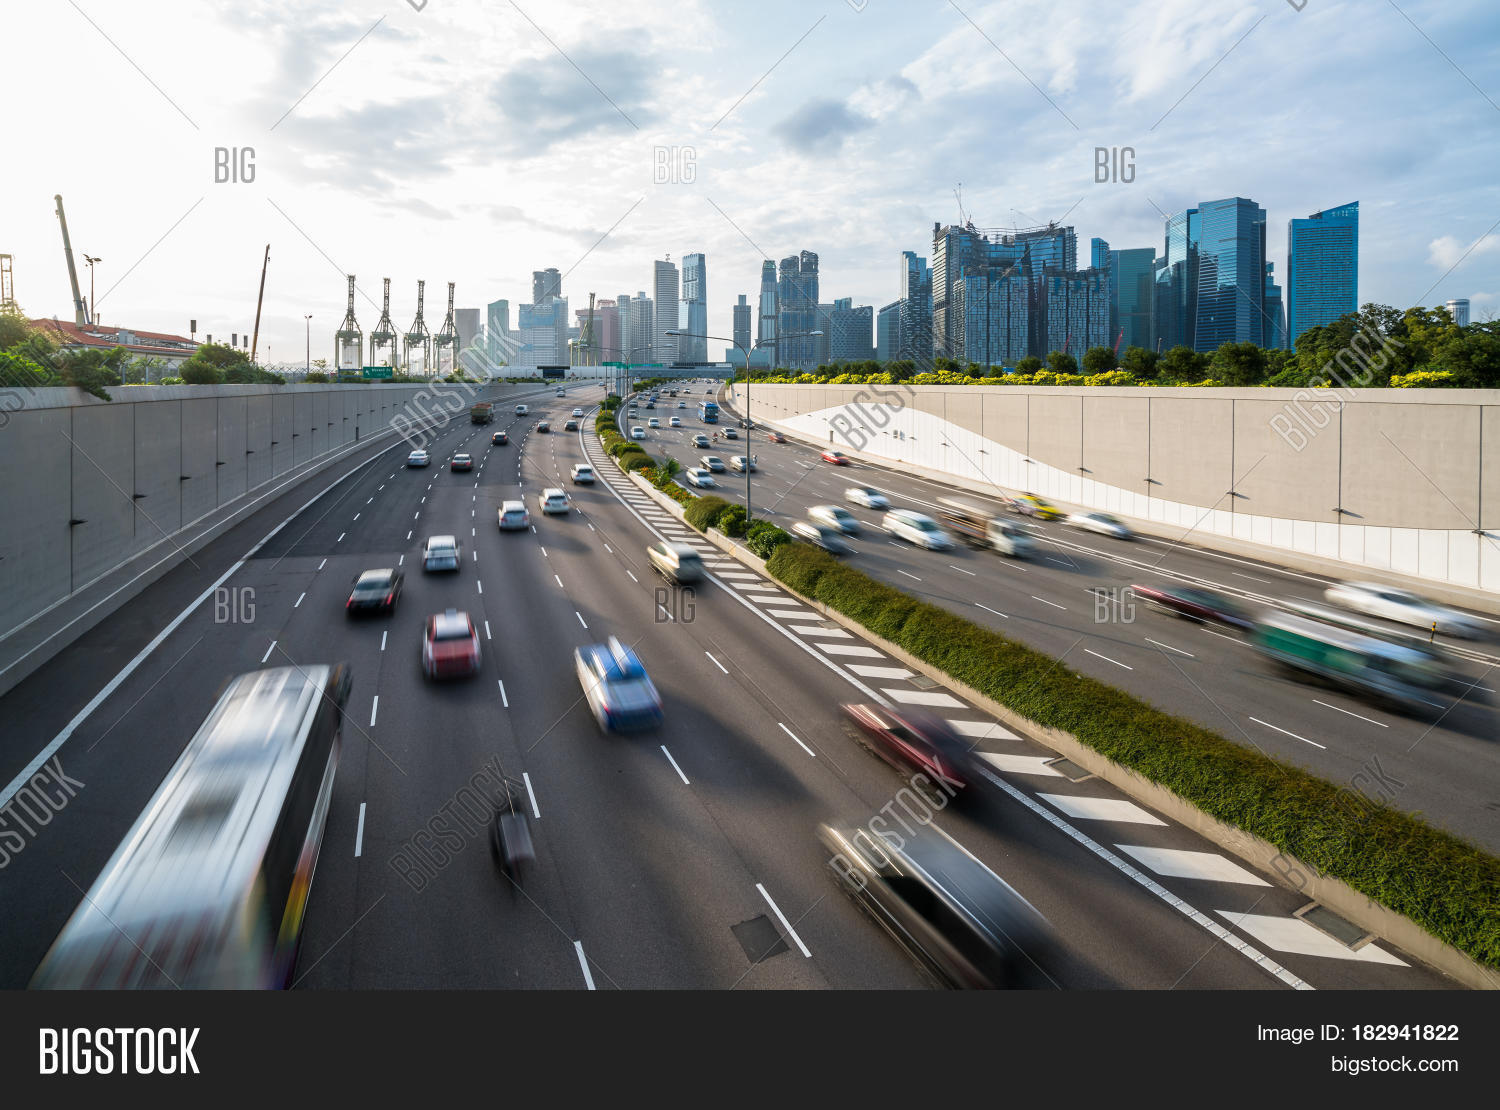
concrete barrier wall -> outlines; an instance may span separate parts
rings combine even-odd
[[[1029,491],[1076,506],[1120,514],[1147,531],[1234,550],[1250,548],[1373,569],[1500,595],[1500,512],[1500,390],[1330,390],[964,386],[818,386],[750,385],[751,415],[817,442],[899,463],[975,490]],[[744,409],[744,384],[730,388],[732,403]]]
[[[431,414],[465,422],[471,401],[535,392],[549,382],[514,385],[462,386],[353,385],[118,387],[108,403],[73,389],[49,388],[17,393],[22,407],[0,413],[0,648],[13,634],[105,576],[150,553],[153,560],[171,554],[179,538],[210,515],[227,513],[262,489],[372,436],[392,437],[392,420],[412,429]]]

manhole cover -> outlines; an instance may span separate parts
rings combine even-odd
[[[1341,917],[1321,904],[1314,903],[1296,914],[1303,919],[1348,947],[1353,948],[1368,935],[1367,931]]]
[[[932,689],[940,685],[927,675],[914,675],[910,680],[911,684],[920,689]]]
[[[1045,764],[1072,782],[1078,782],[1090,777],[1093,773],[1065,758],[1060,757]]]
[[[842,627],[836,622],[826,620],[818,623],[818,627],[827,630],[838,630]]]
[[[731,927],[732,931],[751,963],[758,963],[788,950],[776,927],[766,915],[759,915]]]

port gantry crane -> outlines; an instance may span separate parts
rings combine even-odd
[[[346,316],[335,336],[336,344],[334,364],[338,371],[357,370],[363,368],[363,334],[357,323],[355,315],[355,296],[356,280],[355,275],[351,274],[347,276],[347,301]]]
[[[385,278],[382,283],[384,288],[382,313],[379,321],[369,337],[369,348],[371,365],[396,367],[399,360],[399,335],[394,327],[390,314],[390,296],[391,278]]]
[[[437,374],[444,377],[458,370],[458,333],[455,312],[455,282],[448,282],[447,314],[439,331],[432,336],[433,356]]]
[[[432,369],[432,336],[425,324],[423,313],[425,290],[425,280],[418,280],[418,287],[416,314],[412,324],[405,334],[405,341],[403,359],[404,369],[407,374],[412,373],[414,355],[419,357],[420,373],[430,376]]]

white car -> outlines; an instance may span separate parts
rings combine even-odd
[[[890,503],[887,497],[879,491],[872,488],[852,487],[845,490],[845,500],[872,509],[882,510],[890,508]]]
[[[584,410],[580,407],[575,407],[572,411],[571,415],[576,418],[580,418],[584,416]]]
[[[631,439],[642,440],[646,437],[645,429],[638,425],[632,427],[631,432]]]
[[[1069,514],[1066,520],[1068,525],[1098,534],[1126,540],[1133,538],[1133,533],[1124,523],[1106,513],[1092,512]]]
[[[517,416],[527,415],[529,412],[529,407],[525,404],[517,404],[514,411]]]
[[[810,521],[832,528],[844,534],[854,535],[860,532],[860,522],[848,510],[836,505],[818,505],[810,508],[807,515]]]
[[[708,470],[701,468],[688,468],[684,474],[685,480],[691,485],[700,488],[710,488],[717,485],[712,475]]]
[[[938,551],[951,549],[954,545],[952,538],[929,516],[910,510],[892,510],[885,515],[882,526],[887,533],[929,550]]]
[[[653,417],[648,419],[648,427],[655,429],[660,427],[659,418]]]
[[[430,463],[430,455],[426,450],[418,449],[412,451],[409,455],[406,464],[409,467],[427,467]]]
[[[685,401],[679,401],[677,407],[679,409],[684,409],[687,407]]]
[[[530,526],[529,514],[523,502],[518,500],[503,501],[498,513],[498,526],[500,530],[523,530]]]
[[[669,419],[669,427],[679,428],[682,427],[682,423],[679,417],[674,416]]]
[[[459,570],[461,565],[459,544],[455,536],[449,535],[435,535],[427,538],[422,549],[422,565],[424,571]]]
[[[545,489],[540,493],[539,500],[541,509],[544,514],[566,513],[570,511],[569,501],[564,490],[555,487]]]
[[[574,484],[593,484],[596,476],[590,464],[575,464],[571,469],[571,478]]]
[[[1427,600],[1407,590],[1371,583],[1352,582],[1334,585],[1325,591],[1325,599],[1333,604],[1369,615],[1429,630],[1435,625],[1438,633],[1469,639],[1479,639],[1485,635],[1484,626],[1471,616]]]

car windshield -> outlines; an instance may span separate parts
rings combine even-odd
[[[435,642],[447,642],[472,639],[472,634],[467,627],[460,625],[439,625],[433,637]]]
[[[924,531],[937,531],[936,526],[934,522],[925,518],[916,518],[911,521],[914,527]]]
[[[449,545],[435,544],[430,546],[429,551],[429,555],[433,557],[451,557],[456,556],[456,547]]]
[[[362,578],[356,585],[355,592],[365,594],[376,594],[386,592],[391,583],[388,577],[382,576],[377,578]]]

